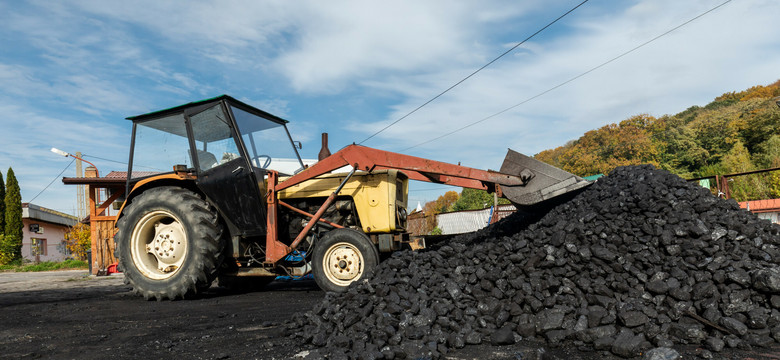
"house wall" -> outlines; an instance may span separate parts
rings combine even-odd
[[[760,218],[760,219],[764,219],[768,220],[773,223],[778,224],[780,224],[780,212],[765,212],[763,213],[756,213],[756,216]]]
[[[756,200],[740,202],[739,204],[741,208],[752,212],[759,218],[768,220],[773,223],[780,224],[780,199],[764,199],[762,200]]]
[[[487,208],[482,210],[471,210],[438,214],[436,217],[437,226],[442,230],[442,234],[447,235],[464,233],[476,231],[485,227],[490,223],[491,213],[491,208]],[[517,209],[512,205],[499,205],[498,210],[497,219],[502,219],[510,215]]]
[[[23,218],[22,220],[24,225],[23,232],[22,254],[24,259],[32,261],[36,260],[36,256],[33,253],[33,239],[45,239],[46,246],[45,253],[39,256],[39,261],[61,261],[66,259],[70,255],[64,244],[64,234],[68,231],[68,227],[64,225],[51,223],[35,219]],[[30,224],[37,224],[44,229],[42,234],[30,232]]]

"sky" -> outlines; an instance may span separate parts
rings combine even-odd
[[[581,2],[577,0],[381,1],[66,1],[0,1],[0,170],[13,169],[22,189],[22,201],[73,214],[76,210],[76,187],[63,185],[60,177],[77,175],[70,159],[49,152],[53,146],[71,153],[80,152],[103,173],[126,168],[132,123],[124,118],[225,93],[288,120],[293,139],[303,142],[302,157],[315,159],[320,148],[320,133],[329,132],[332,152],[352,143],[484,169],[499,169],[508,148],[530,155],[562,145],[581,136],[584,132],[640,114],[660,115],[677,113],[693,105],[704,105],[724,93],[780,80],[780,2],[773,0],[735,0],[629,54],[538,97],[533,98],[721,4],[725,0],[591,0],[488,67],[393,126],[365,140],[497,57]],[[436,184],[412,183],[409,204],[434,200],[446,190],[461,190]],[[454,134],[429,141],[521,103],[517,107]]]

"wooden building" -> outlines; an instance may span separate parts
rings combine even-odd
[[[116,210],[112,216],[112,209],[111,205],[124,195],[126,186],[127,172],[114,171],[103,177],[97,177],[97,172],[86,170],[84,178],[63,178],[63,183],[71,185],[87,185],[88,203],[88,219],[91,231],[92,274],[104,273],[111,265],[118,262],[114,255],[115,245],[114,241],[116,217]]]

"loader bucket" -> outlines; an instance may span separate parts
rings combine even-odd
[[[524,185],[514,186],[501,186],[504,196],[518,207],[527,207],[538,204],[562,195],[571,193],[584,188],[593,183],[568,172],[509,149],[499,172],[518,175],[528,182]]]

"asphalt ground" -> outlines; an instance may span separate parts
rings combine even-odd
[[[285,336],[285,324],[295,313],[308,311],[325,295],[313,281],[275,281],[261,291],[239,293],[214,286],[196,299],[173,301],[147,301],[132,294],[120,274],[99,277],[89,276],[85,270],[28,273],[0,273],[0,359],[271,359],[315,358],[309,346],[293,342]],[[569,348],[554,348],[530,341],[522,341],[514,345],[499,347],[484,345],[471,346],[446,354],[447,359],[615,359],[607,353]],[[716,353],[713,358],[742,359],[780,359],[780,351],[768,349],[760,351]],[[707,354],[694,346],[676,348],[686,360]]]

